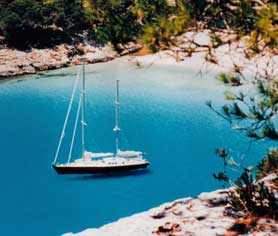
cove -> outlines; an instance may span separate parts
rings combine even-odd
[[[0,230],[2,235],[13,235],[30,236],[34,235],[47,236],[61,235],[66,232],[77,232],[90,227],[97,227],[124,217],[156,206],[164,202],[187,196],[193,196],[201,192],[213,190],[222,187],[212,177],[213,172],[220,170],[221,165],[214,153],[215,147],[228,147],[236,158],[245,153],[248,146],[248,140],[244,134],[231,129],[228,123],[211,111],[205,104],[207,100],[212,100],[217,106],[224,103],[224,88],[213,79],[213,75],[202,77],[195,71],[189,71],[182,67],[153,65],[141,69],[127,59],[119,59],[111,62],[86,66],[87,90],[87,148],[97,152],[109,152],[114,150],[114,114],[115,80],[120,79],[120,94],[121,98],[120,121],[123,132],[121,136],[121,148],[126,149],[142,150],[151,164],[147,171],[139,171],[131,174],[125,173],[116,175],[96,176],[88,175],[58,176],[51,167],[72,90],[77,67],[66,68],[35,75],[20,77],[0,83],[0,132],[1,162],[0,181],[1,185],[0,204],[1,208],[0,219]],[[264,155],[266,148],[274,144],[266,141],[261,141],[254,144],[245,159],[246,163],[253,164]],[[71,131],[69,127],[59,160],[63,162],[67,159]],[[80,139],[78,139],[73,153],[77,158],[81,151]],[[77,137],[80,137],[80,127],[77,132]],[[70,123],[75,119],[71,116]],[[74,105],[76,109],[77,100]]]

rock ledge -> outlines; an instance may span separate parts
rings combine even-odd
[[[174,201],[135,215],[120,219],[117,221],[103,226],[99,228],[88,229],[79,233],[67,233],[62,236],[147,236],[154,236],[158,235],[169,236],[230,236],[241,235],[229,230],[235,223],[246,221],[243,213],[229,214],[229,209],[231,209],[227,200],[227,190],[217,190],[217,191],[201,194],[195,198],[185,198]],[[257,222],[256,229],[250,231],[242,235],[247,236],[277,236],[278,228],[277,222],[270,219],[261,218]]]

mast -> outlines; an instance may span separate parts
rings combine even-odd
[[[115,133],[115,155],[116,157],[119,149],[119,134],[120,130],[119,125],[119,104],[120,106],[119,99],[119,80],[117,80],[116,83],[116,93],[115,110],[115,128],[113,130]]]
[[[85,78],[85,61],[83,61],[83,77],[82,90],[81,94],[82,92],[82,118],[81,122],[82,126],[82,156],[84,160],[85,158],[85,128],[86,124],[85,117],[85,103],[86,95]]]

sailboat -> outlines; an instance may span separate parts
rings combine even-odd
[[[116,81],[116,90],[115,113],[115,126],[113,130],[115,133],[115,153],[95,153],[86,150],[86,145],[85,133],[87,124],[85,116],[86,112],[85,99],[86,95],[85,82],[85,65],[83,62],[83,79],[75,121],[74,126],[67,162],[60,164],[57,162],[61,146],[64,138],[67,125],[73,102],[79,82],[80,74],[80,70],[78,71],[75,82],[63,127],[52,167],[55,169],[58,174],[94,174],[121,171],[125,171],[145,168],[150,164],[147,160],[143,158],[143,153],[139,151],[122,151],[119,147],[119,135],[121,130],[119,126],[119,108],[120,104],[119,99],[119,80]],[[81,136],[82,150],[81,158],[71,161],[76,132],[80,114],[81,109],[81,128],[82,132]]]

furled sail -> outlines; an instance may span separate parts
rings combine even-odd
[[[142,154],[142,152],[138,151],[128,151],[130,150],[124,151],[118,150],[117,155],[120,156],[125,157],[129,157],[138,156]]]
[[[85,159],[98,158],[105,157],[109,157],[113,156],[113,153],[96,153],[85,151],[84,153],[84,157]]]

